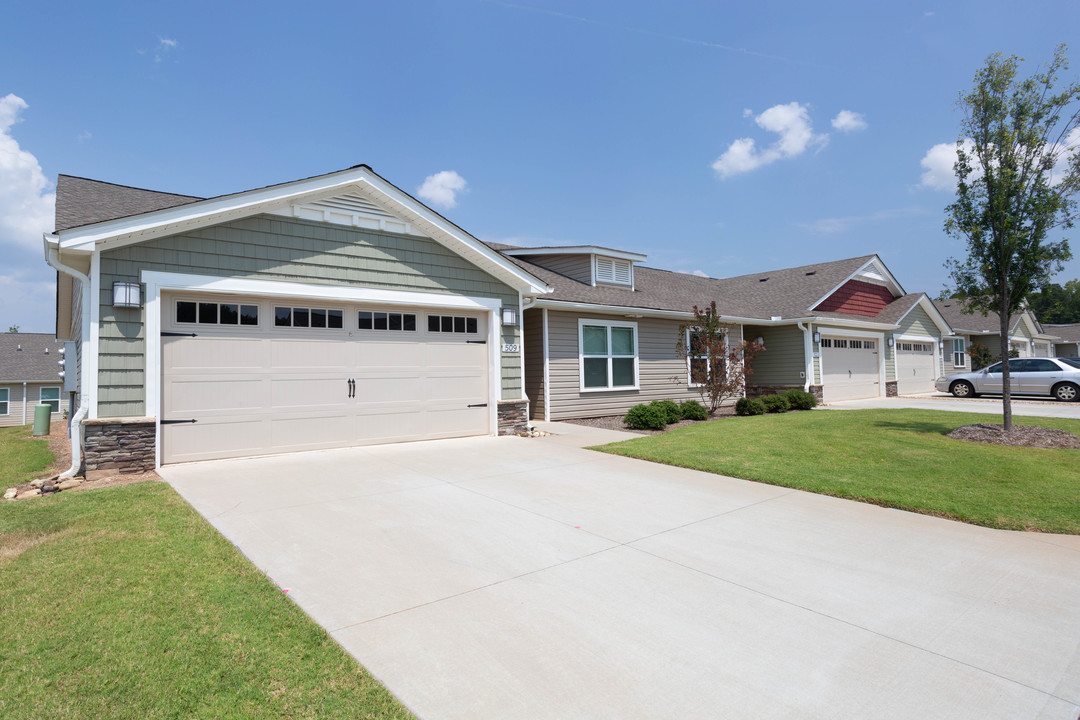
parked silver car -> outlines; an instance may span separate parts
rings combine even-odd
[[[1062,401],[1077,401],[1080,397],[1080,358],[1016,358],[1008,360],[1012,394],[1025,395],[1047,395]],[[1002,390],[1002,363],[998,362],[978,371],[948,375],[937,379],[935,384],[937,391],[950,393],[959,398],[974,397],[980,394],[1000,394]]]

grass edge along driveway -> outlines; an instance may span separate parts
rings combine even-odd
[[[592,448],[605,452],[875,504],[996,528],[1074,534],[1080,534],[1080,450],[1057,450],[1000,446],[952,440],[945,434],[963,425],[996,421],[989,415],[905,409],[872,410],[817,411],[725,419]],[[1016,424],[1059,428],[1080,435],[1080,420],[1017,416]]]
[[[10,720],[25,718],[323,718],[410,718],[407,710],[165,483],[149,482],[0,504],[0,676],[0,717]]]

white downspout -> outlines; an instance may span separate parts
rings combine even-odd
[[[812,328],[805,326],[801,320],[796,326],[804,333],[804,350],[805,374],[804,391],[808,392],[812,383],[813,368],[812,345],[810,332]]]
[[[84,432],[82,421],[86,416],[88,389],[90,379],[85,371],[89,350],[89,317],[91,301],[90,294],[91,290],[89,277],[75,269],[63,264],[59,258],[59,249],[50,245],[48,241],[48,234],[44,236],[46,262],[55,269],[79,280],[82,294],[81,311],[81,329],[80,338],[81,346],[80,360],[83,366],[79,368],[80,375],[79,407],[72,416],[70,428],[72,467],[60,474],[60,478],[74,477],[78,472],[82,463],[81,450]]]
[[[27,381],[23,381],[22,410],[22,425],[26,426],[27,422],[27,401],[28,385]]]

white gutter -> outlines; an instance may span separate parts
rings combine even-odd
[[[813,368],[812,345],[811,327],[808,323],[805,327],[801,321],[796,326],[803,332],[804,338],[804,350],[805,374],[804,391],[808,392],[813,380]]]
[[[84,429],[81,421],[86,417],[88,389],[90,379],[85,367],[89,354],[89,333],[91,297],[90,278],[76,269],[63,264],[59,257],[59,247],[50,244],[50,238],[58,242],[59,238],[55,235],[43,234],[46,263],[55,269],[79,280],[82,294],[81,311],[81,324],[80,341],[82,346],[80,357],[83,366],[80,371],[79,407],[72,416],[70,426],[70,434],[72,465],[69,469],[60,474],[60,478],[74,477],[81,468],[82,460],[81,454]],[[26,401],[24,389],[24,415]]]

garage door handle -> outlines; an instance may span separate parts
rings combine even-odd
[[[167,332],[160,332],[160,337],[198,337],[195,333],[168,332]]]
[[[195,423],[198,421],[195,419],[185,419],[181,420],[178,419],[174,420],[160,420],[161,425],[175,424],[188,423]]]
[[[486,407],[489,405],[486,403],[482,403],[480,404],[470,404],[466,407],[471,408]]]
[[[347,379],[347,397],[351,398],[355,397],[355,379]]]
[[[467,340],[466,343],[469,344],[486,344],[486,340]]]

